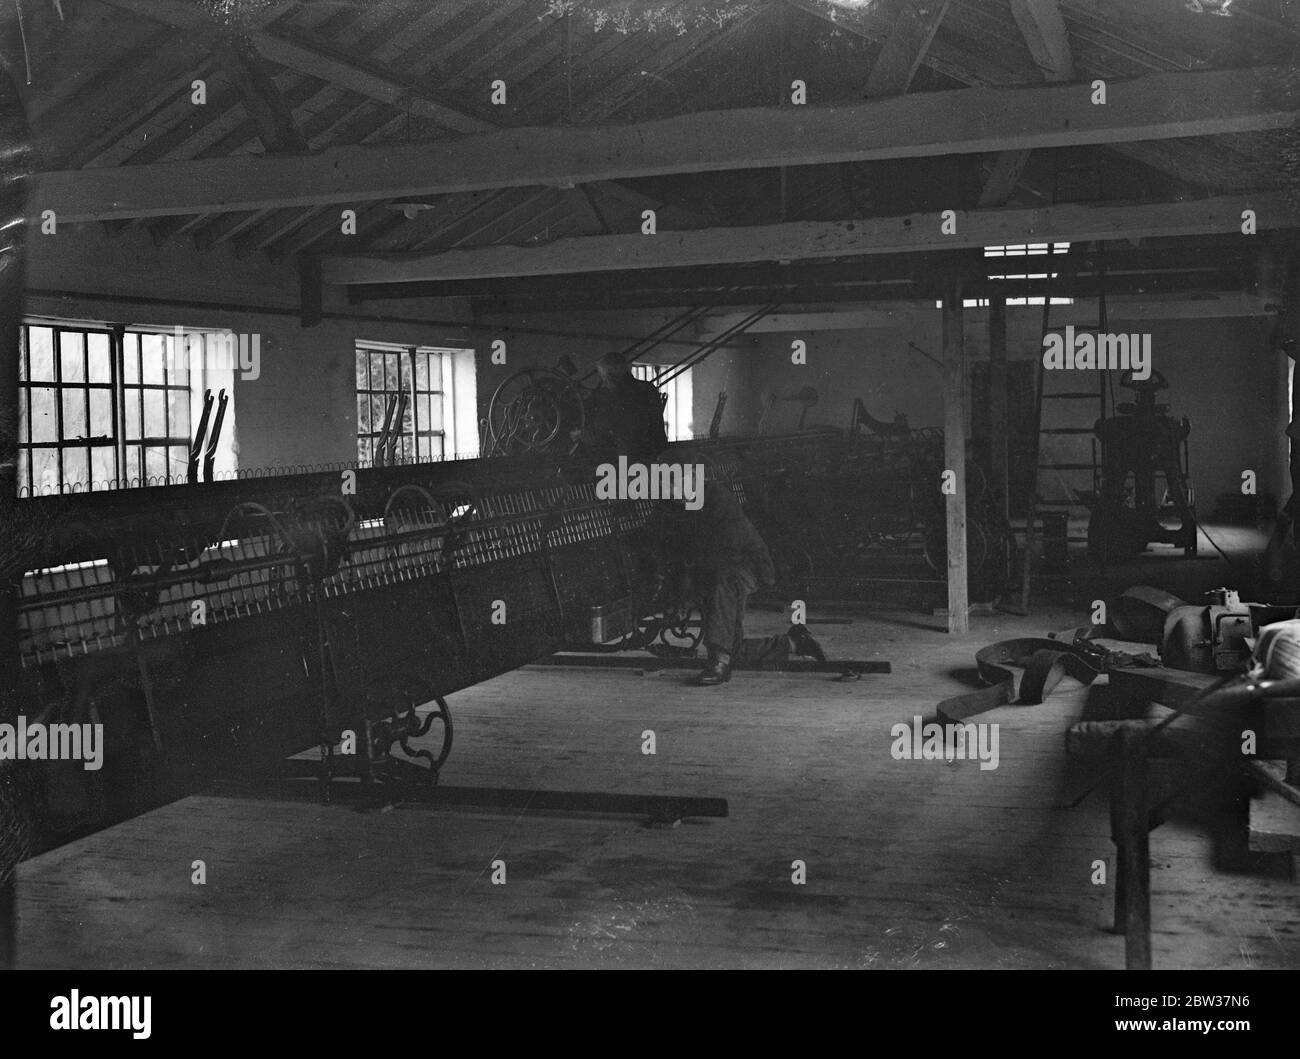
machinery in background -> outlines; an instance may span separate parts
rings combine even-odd
[[[1093,429],[1102,449],[1100,481],[1092,501],[1088,531],[1089,553],[1103,562],[1134,558],[1153,542],[1169,543],[1182,548],[1186,556],[1197,552],[1197,524],[1194,507],[1195,501],[1188,465],[1187,439],[1191,430],[1187,417],[1178,422],[1168,415],[1168,405],[1157,403],[1156,394],[1169,387],[1162,374],[1153,371],[1149,379],[1137,380],[1129,370],[1122,376],[1119,384],[1135,393],[1136,401],[1117,404],[1117,415],[1098,420]]]
[[[902,414],[892,422],[877,420],[857,398],[848,430],[806,423],[807,413],[820,399],[813,387],[783,397],[772,394],[755,437],[702,438],[692,442],[726,478],[771,549],[783,590],[808,598],[876,598],[888,587],[904,586],[913,594],[941,596],[947,569],[945,500],[940,488],[944,464],[943,432],[932,428],[913,429]],[[571,434],[584,424],[587,391],[573,371],[561,367],[524,369],[504,380],[492,397],[488,418],[489,455],[544,453],[560,459],[572,454]],[[995,600],[1006,589],[1015,550],[1011,528],[978,460],[971,458],[966,464],[967,548],[971,597],[978,602]],[[768,413],[777,400],[795,401],[801,410],[796,430],[780,434],[764,434]]]
[[[591,389],[563,365],[552,368],[530,368],[513,373],[497,387],[490,400],[485,425],[484,456],[505,456],[545,452],[573,452],[576,447],[570,436],[584,428],[590,413]]]
[[[23,500],[16,505],[15,547],[4,573],[19,588],[14,690],[19,712],[33,722],[105,725],[105,763],[101,772],[58,763],[41,773],[46,787],[33,795],[37,818],[54,834],[102,825],[195,789],[218,775],[309,776],[334,790],[334,780],[359,780],[377,794],[396,785],[433,787],[453,741],[446,695],[593,636],[630,638],[686,623],[675,615],[648,629],[641,617],[654,613],[653,580],[638,539],[653,506],[650,501],[610,502],[596,498],[593,469],[580,463],[520,458],[328,470],[195,485],[74,494]],[[291,759],[314,746],[319,757]]]
[[[4,576],[18,587],[16,697],[23,715],[53,723],[104,723],[108,742],[103,773],[58,769],[39,817],[63,831],[122,817],[231,772],[319,777],[324,790],[355,779],[378,791],[410,782],[433,786],[452,746],[452,725],[446,695],[564,648],[662,645],[689,648],[699,636],[690,614],[666,613],[656,596],[649,522],[656,501],[598,499],[594,460],[565,453],[578,405],[567,404],[570,384],[549,374],[524,388],[523,406],[499,408],[525,450],[507,458],[327,469],[188,485],[29,498],[15,505],[15,547]],[[731,488],[768,541],[786,591],[810,598],[849,591],[874,597],[886,581],[943,594],[945,537],[941,435],[900,425],[878,434],[865,419],[853,432],[823,426],[781,436],[705,439],[668,446],[664,461],[706,459],[714,474]],[[984,510],[984,477],[972,462],[967,477],[972,584],[996,594],[1007,567],[998,544],[1008,538]]]

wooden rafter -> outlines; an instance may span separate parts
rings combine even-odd
[[[1074,60],[1067,29],[1056,0],[1011,0],[1011,11],[1027,45],[1046,82],[1071,81],[1075,76]],[[1003,205],[1008,201],[1032,153],[1027,150],[1001,152],[996,158],[992,170],[981,192],[978,203],[982,207]]]
[[[897,12],[883,47],[868,77],[865,94],[869,98],[897,95],[906,92],[929,47],[950,4],[950,0],[923,0],[919,3],[906,0],[895,4]]]
[[[238,157],[125,168],[46,173],[38,177],[34,209],[55,208],[62,219],[80,221],[366,201],[486,188],[537,185],[561,186],[639,176],[973,153],[1086,144],[1107,144],[1291,127],[1298,109],[1284,70],[1265,68],[1162,74],[1110,85],[1108,105],[1095,107],[1081,86],[1058,84],[1018,89],[965,89],[888,98],[833,108],[764,108],[698,113],[630,126],[573,129],[541,128],[512,129],[442,142],[336,148],[310,157]]]
[[[650,269],[785,260],[802,260],[957,249],[1030,242],[1074,242],[1239,232],[1244,208],[1254,209],[1260,229],[1300,228],[1300,208],[1280,192],[1252,196],[1231,196],[1186,202],[1094,206],[1062,205],[1041,209],[978,210],[955,214],[955,233],[943,232],[939,213],[836,222],[796,222],[762,226],[661,233],[655,236],[617,235],[567,239],[537,247],[495,246],[431,253],[356,254],[328,257],[324,264],[325,282],[340,284],[406,283]]]
[[[266,68],[263,60],[249,40],[243,36],[232,36],[215,43],[214,48],[227,75],[238,93],[244,109],[253,122],[264,149],[269,154],[307,151],[308,144],[280,90]]]

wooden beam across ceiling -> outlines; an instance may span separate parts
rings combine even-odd
[[[1011,0],[1012,14],[1030,51],[1046,82],[1061,82],[1075,79],[1075,67],[1067,29],[1056,0]],[[1007,202],[1020,179],[1032,153],[1029,149],[999,152],[978,200],[979,207],[1001,206]]]
[[[1184,294],[1155,299],[1128,300],[1125,296],[1114,297],[1107,306],[1114,321],[1158,319],[1189,319],[1274,316],[1277,310],[1266,297],[1237,292],[1194,296]],[[934,309],[912,302],[882,303],[866,308],[852,306],[816,311],[773,313],[750,324],[745,330],[750,334],[816,332],[902,326],[913,323],[917,313],[932,314]],[[706,316],[696,328],[702,339],[723,333],[747,317],[743,311]],[[1096,317],[1095,305],[1053,306],[1054,323],[1061,324]],[[1041,306],[1014,306],[1012,310],[1041,313]]]
[[[1283,193],[1263,193],[1252,196],[1229,196],[1193,201],[1128,205],[1061,205],[1038,209],[979,210],[955,213],[955,234],[944,234],[938,212],[834,222],[793,222],[764,226],[661,232],[654,237],[622,234],[564,239],[539,247],[493,246],[436,253],[355,254],[326,257],[323,268],[324,282],[336,284],[404,283],[617,271],[787,260],[805,260],[1042,242],[1112,240],[1228,233],[1241,229],[1243,209],[1254,209],[1260,230],[1300,228],[1300,208]]]
[[[908,0],[899,0],[895,4],[897,13],[881,51],[872,67],[865,90],[865,97],[876,98],[906,93],[950,4],[950,0],[928,0],[918,3]]]
[[[227,75],[238,92],[245,111],[254,123],[266,153],[303,152],[308,151],[308,142],[297,124],[287,103],[251,42],[245,36],[233,35],[213,46]]]
[[[48,173],[37,177],[32,212],[54,209],[61,221],[76,222],[370,201],[492,188],[544,185],[565,188],[580,183],[655,175],[919,157],[1212,135],[1290,127],[1300,111],[1286,72],[1281,67],[1157,74],[1109,85],[1107,106],[1092,105],[1086,85],[1049,85],[1026,88],[972,88],[904,96],[828,108],[757,108],[695,113],[629,126],[586,128],[520,128],[433,142],[332,148],[310,157],[238,157]]]
[[[971,86],[1006,86],[1022,83],[1023,77],[1012,65],[994,53],[986,51],[974,52],[937,37],[924,57],[923,63],[937,72],[957,82]],[[1171,143],[1163,145],[1130,141],[1109,144],[1107,150],[1140,162],[1165,175],[1181,181],[1185,180],[1189,165],[1204,164],[1208,151],[1199,143]],[[832,23],[839,29],[863,38],[879,42],[885,38],[881,29],[872,19],[844,19],[816,0],[784,0],[788,4],[815,18]],[[1241,186],[1240,180],[1235,177],[1206,185],[1227,189]],[[1070,3],[1071,16],[1077,19],[1080,14],[1080,4]],[[1218,163],[1206,168],[1221,169],[1226,168]]]
[[[267,29],[254,27],[247,30],[248,39],[264,59],[376,100],[400,107],[416,117],[432,119],[461,134],[492,130],[492,125],[435,100],[417,86],[386,70],[371,68],[351,57],[327,51],[319,44],[309,45]],[[176,28],[205,34],[221,32],[203,6],[181,0],[99,0],[111,7]]]
[[[1048,82],[1068,81],[1075,78],[1074,60],[1066,26],[1056,0],[1010,0],[1011,11],[1034,60]]]

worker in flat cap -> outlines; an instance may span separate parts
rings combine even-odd
[[[697,679],[702,686],[716,686],[730,681],[733,663],[749,668],[778,668],[792,653],[825,660],[825,654],[803,625],[793,625],[782,635],[745,639],[744,620],[748,599],[760,586],[773,587],[776,581],[774,565],[767,546],[726,483],[718,480],[706,457],[697,452],[682,455],[683,462],[705,470],[701,504],[686,504],[681,496],[665,503],[657,518],[661,568],[679,599],[697,601],[703,616],[703,639],[708,661]]]
[[[664,403],[659,391],[652,383],[634,378],[630,368],[621,354],[611,352],[601,357],[595,366],[601,380],[592,395],[587,425],[581,436],[582,447],[597,455],[624,455],[634,460],[649,460],[661,452],[668,444],[664,423]]]

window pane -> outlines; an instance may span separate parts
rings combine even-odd
[[[29,426],[28,405],[28,396],[25,388],[20,388],[18,400],[19,418],[18,438],[20,445],[30,440],[28,433]],[[20,460],[21,465],[25,466],[25,460]]]
[[[440,395],[436,396],[426,396],[421,398],[424,405],[421,410],[421,430],[439,431],[443,429],[442,400]]]
[[[428,388],[432,390],[438,390],[442,389],[442,365],[443,359],[441,354],[428,354],[429,377],[429,384]]]
[[[125,393],[126,431],[123,437],[128,440],[138,440],[141,436],[141,412],[140,407],[141,391],[137,389],[127,389]]]
[[[202,336],[186,335],[178,347],[174,335],[164,336],[165,361],[169,385],[188,386],[190,364],[201,364],[202,348]]]
[[[367,352],[358,350],[356,353],[356,387],[360,392],[368,388],[369,371],[368,367]]]
[[[380,353],[370,352],[370,389],[376,391],[384,391],[384,355]]]
[[[69,440],[87,437],[86,394],[84,390],[78,388],[62,390],[63,438]]]
[[[357,430],[359,434],[369,433],[371,429],[370,424],[370,402],[368,398],[364,396],[357,396]]]
[[[125,484],[135,486],[143,484],[141,480],[142,474],[141,462],[142,454],[140,447],[136,446],[129,446],[126,450],[126,465],[123,471],[123,475],[126,480]]]
[[[188,467],[188,450],[180,446],[171,446],[168,450],[169,474],[175,479],[184,480],[186,476]]]
[[[52,349],[52,329],[45,327],[30,327],[27,332],[31,366],[31,381],[53,381],[55,377]]]
[[[189,410],[189,390],[175,389],[168,389],[167,396],[170,437],[177,438],[190,436]]]
[[[163,367],[164,349],[162,336],[154,334],[145,334],[140,336],[143,379],[144,383],[160,383],[164,381]]]
[[[124,348],[123,380],[125,384],[138,384],[140,380],[139,375],[139,335],[132,333],[126,333],[123,338]]]
[[[114,458],[115,454],[113,448],[109,446],[98,446],[91,449],[92,473],[92,478],[95,488],[101,489],[114,487],[113,480],[115,476]]]
[[[51,442],[57,440],[57,422],[55,408],[55,400],[56,390],[52,387],[32,387],[31,392],[31,418],[32,442]]]
[[[89,488],[89,449],[77,448],[63,450],[63,462],[64,492],[83,491]]]
[[[58,484],[58,451],[53,449],[33,449],[32,453],[33,481],[33,490],[36,495],[46,495],[57,490]]]
[[[400,388],[400,354],[394,353],[384,353],[384,370],[385,390],[395,391]]]
[[[63,382],[85,382],[85,350],[83,334],[75,332],[60,332],[59,339],[61,360],[62,378]]]
[[[111,437],[113,433],[112,398],[111,391],[106,389],[90,390],[90,437]]]
[[[385,399],[381,396],[371,396],[369,400],[371,405],[371,433],[377,434],[381,432],[384,424],[385,406]]]
[[[163,391],[157,390],[144,390],[144,438],[158,438],[166,436],[166,427],[165,414],[166,404]]]
[[[145,451],[145,473],[147,477],[157,479],[167,475],[167,451],[165,447],[157,446],[146,446]]]
[[[416,368],[416,390],[425,391],[430,388],[429,377],[429,368],[430,354],[418,352],[415,354]]]
[[[89,382],[112,383],[111,349],[108,335],[101,333],[92,333],[87,336],[88,368],[88,378]]]
[[[368,438],[358,438],[358,460],[364,464],[370,463],[372,456],[372,441]]]

